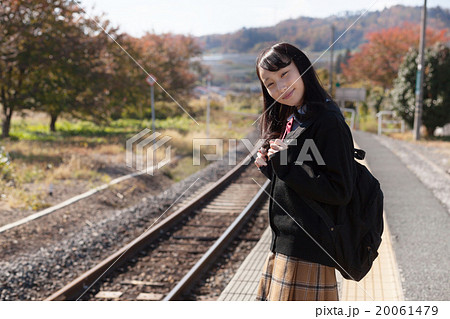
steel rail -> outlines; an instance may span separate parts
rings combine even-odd
[[[251,216],[256,208],[267,196],[268,189],[270,184],[268,179],[263,186],[244,209],[232,224],[227,229],[208,250],[202,257],[169,293],[162,301],[178,300],[191,289],[193,284],[202,276],[225,249],[235,238]]]
[[[155,240],[163,233],[167,231],[183,219],[187,215],[199,207],[202,203],[218,193],[223,187],[234,179],[245,167],[251,160],[257,151],[258,147],[254,147],[252,151],[241,162],[228,172],[210,187],[198,195],[185,206],[180,208],[171,215],[132,241],[68,284],[45,299],[45,301],[70,300],[76,300],[88,287],[102,276],[105,276],[122,265]]]

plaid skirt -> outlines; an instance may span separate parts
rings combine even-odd
[[[259,282],[256,300],[265,301],[286,301],[290,300],[301,301],[338,301],[338,293],[335,272],[335,268],[305,261],[295,257],[292,257],[277,253],[270,252],[263,268],[262,276]]]

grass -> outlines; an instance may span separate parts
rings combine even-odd
[[[370,114],[368,114],[360,116],[359,121],[359,128],[360,130],[376,134],[378,131],[378,123],[377,119],[374,115]]]
[[[173,181],[178,182],[184,179],[198,171],[206,167],[206,163],[202,160],[201,165],[197,166],[192,164],[192,158],[188,156],[181,158],[176,164],[175,166],[166,166],[162,168],[162,173],[173,180]]]
[[[87,160],[85,156],[82,148],[68,146],[55,148],[48,142],[43,143],[32,141],[5,142],[6,149],[10,149],[9,155],[10,163],[8,166],[9,174],[2,174],[0,181],[0,192],[8,207],[15,209],[24,209],[39,210],[49,206],[45,200],[46,195],[50,184],[60,184],[66,181],[74,182],[81,180],[87,182],[87,186],[101,184],[110,180],[109,176],[98,172],[91,167],[91,161]]]
[[[422,135],[420,140],[418,141],[414,141],[413,134],[412,130],[408,130],[403,133],[388,133],[387,135],[393,138],[397,139],[411,142],[427,144],[427,145],[441,147],[450,148],[450,136],[424,136]]]
[[[450,136],[427,136],[426,133],[422,133],[421,139],[418,141],[414,141],[413,136],[412,130],[407,130],[406,128],[405,132],[394,132],[382,133],[392,138],[405,141],[428,145],[430,146],[444,148],[450,148]],[[368,114],[360,117],[360,130],[370,132],[376,134],[378,133],[378,122],[377,118],[373,115]],[[399,128],[399,125],[389,124],[384,126],[391,129],[395,128]]]
[[[49,118],[41,113],[29,113],[25,118],[13,117],[10,133],[11,137],[0,141],[9,160],[8,164],[3,164],[0,168],[0,207],[7,209],[39,210],[48,207],[46,200],[49,186],[68,187],[81,181],[87,187],[91,188],[110,181],[111,177],[99,170],[99,159],[104,159],[115,164],[125,164],[125,141],[145,128],[151,128],[151,120],[121,119],[113,121],[106,126],[100,126],[95,123],[67,118],[60,118],[56,123],[56,132],[49,132]],[[156,131],[172,138],[165,146],[171,146],[171,158],[180,158],[175,164],[164,166],[161,171],[175,181],[181,180],[209,164],[202,157],[201,166],[192,165],[192,139],[206,137],[206,114],[194,117],[198,125],[184,113],[176,117],[155,120]],[[228,139],[241,139],[253,129],[253,118],[224,111],[226,101],[213,101],[211,107],[210,137],[224,139],[224,155],[228,149]],[[236,100],[232,107],[235,112],[258,113],[253,107],[249,110],[247,102],[240,105]],[[157,160],[165,158],[165,148],[159,148],[156,153]],[[205,100],[193,101],[200,108],[207,104]],[[202,154],[212,154],[214,150],[202,147]]]
[[[20,140],[49,142],[60,141],[68,142],[67,138],[71,141],[76,141],[82,139],[85,143],[94,144],[108,143],[113,137],[121,137],[135,134],[136,130],[140,130],[146,127],[151,127],[151,120],[121,119],[112,122],[107,126],[100,126],[88,121],[61,119],[56,123],[56,132],[50,132],[48,128],[48,124],[42,121],[37,124],[35,120],[29,119],[22,119],[12,122],[10,135],[12,140]],[[184,116],[175,117],[162,120],[159,119],[155,120],[155,130],[161,130],[171,128],[175,128],[181,132],[187,132],[192,124],[192,120]]]

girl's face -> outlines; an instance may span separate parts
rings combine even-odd
[[[259,71],[260,77],[269,94],[273,99],[282,104],[299,107],[303,104],[305,87],[295,63],[291,62],[289,65],[276,71],[272,72],[259,67]]]

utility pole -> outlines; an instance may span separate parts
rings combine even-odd
[[[331,44],[330,52],[330,56],[329,75],[329,92],[330,96],[332,95],[333,85],[333,63],[334,47],[333,42],[334,44],[335,31],[335,27],[333,24],[331,27],[331,41],[330,46]]]
[[[206,126],[206,135],[208,139],[209,137],[209,133],[210,115],[210,102],[211,78],[212,78],[211,74],[208,74],[207,77],[207,107]]]
[[[151,93],[150,91],[151,97],[151,104],[152,122],[152,131],[155,132],[155,115],[154,96],[154,85],[156,82],[156,77],[152,75],[150,75],[146,78],[146,82],[151,86]]]
[[[152,122],[152,131],[155,132],[155,112],[154,95],[154,85],[151,85],[151,104]]]
[[[428,1],[424,0],[424,4],[422,12],[421,34],[420,38],[418,63],[416,81],[415,98],[416,102],[415,107],[414,126],[413,131],[414,137],[413,135],[414,140],[420,140],[420,129],[422,122],[423,98],[423,90],[424,68],[424,52],[425,42],[426,20],[426,5]]]

